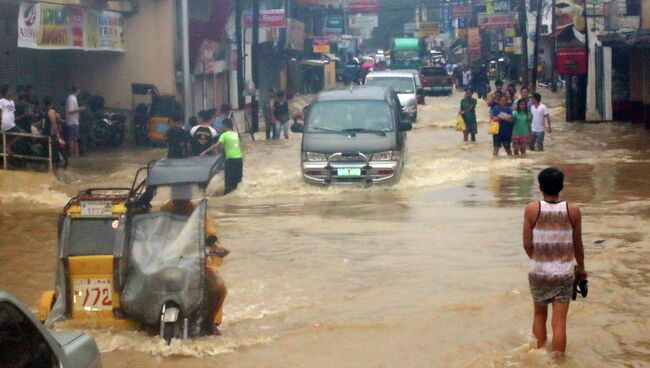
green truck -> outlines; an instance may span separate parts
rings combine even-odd
[[[426,49],[423,39],[415,38],[394,38],[391,43],[391,69],[395,70],[400,69],[417,69],[422,65],[423,59]]]

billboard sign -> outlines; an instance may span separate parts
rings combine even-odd
[[[515,22],[514,18],[512,14],[494,14],[482,13],[478,15],[478,25],[480,28],[485,30],[500,29],[515,28]]]
[[[41,3],[21,2],[18,17],[18,35],[17,46],[24,48],[60,50],[66,49],[120,51],[124,51],[124,18],[120,13],[80,7]]]
[[[378,5],[377,0],[350,0],[348,4],[348,11],[351,13],[374,13],[378,12]]]
[[[556,28],[555,27],[556,47],[556,60],[555,64],[557,73],[561,75],[583,75],[587,73],[587,54],[585,45],[586,39],[586,30],[585,7],[584,0],[556,0],[554,12]]]

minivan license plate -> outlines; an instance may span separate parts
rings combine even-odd
[[[357,177],[361,176],[361,169],[359,168],[338,168],[337,171],[337,175],[340,177]]]

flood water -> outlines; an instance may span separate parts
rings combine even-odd
[[[545,92],[554,120],[554,130],[546,139],[546,153],[531,153],[525,158],[491,158],[491,139],[483,122],[479,127],[478,144],[465,143],[453,126],[460,96],[428,98],[414,130],[408,134],[409,158],[401,182],[392,187],[313,187],[302,183],[299,168],[300,135],[293,135],[289,141],[247,142],[243,185],[233,194],[222,198],[219,179],[210,186],[210,214],[220,223],[222,241],[232,252],[220,270],[229,288],[221,337],[208,337],[166,346],[160,339],[136,332],[87,329],[97,340],[105,367],[522,367],[650,367],[650,215],[650,132],[628,124],[572,124],[559,122],[563,116],[560,100]],[[35,310],[40,293],[52,287],[56,244],[56,217],[70,194],[88,186],[128,186],[137,167],[164,152],[143,150],[110,153],[83,158],[57,181],[35,174],[0,174],[0,289],[9,291]],[[567,354],[564,360],[553,361],[546,350],[531,350],[532,305],[527,282],[527,260],[521,241],[523,205],[538,198],[536,173],[548,164],[560,167],[566,174],[564,198],[582,207],[585,250],[590,292],[588,298],[570,304]],[[487,120],[487,110],[480,101],[479,120]]]

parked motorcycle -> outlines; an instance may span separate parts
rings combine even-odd
[[[123,143],[125,136],[125,126],[127,118],[125,114],[106,111],[104,98],[97,95],[86,95],[80,98],[80,105],[85,106],[87,109],[80,114],[81,125],[80,126],[81,130],[80,134],[83,148],[88,149],[94,149],[100,147],[116,147]]]

